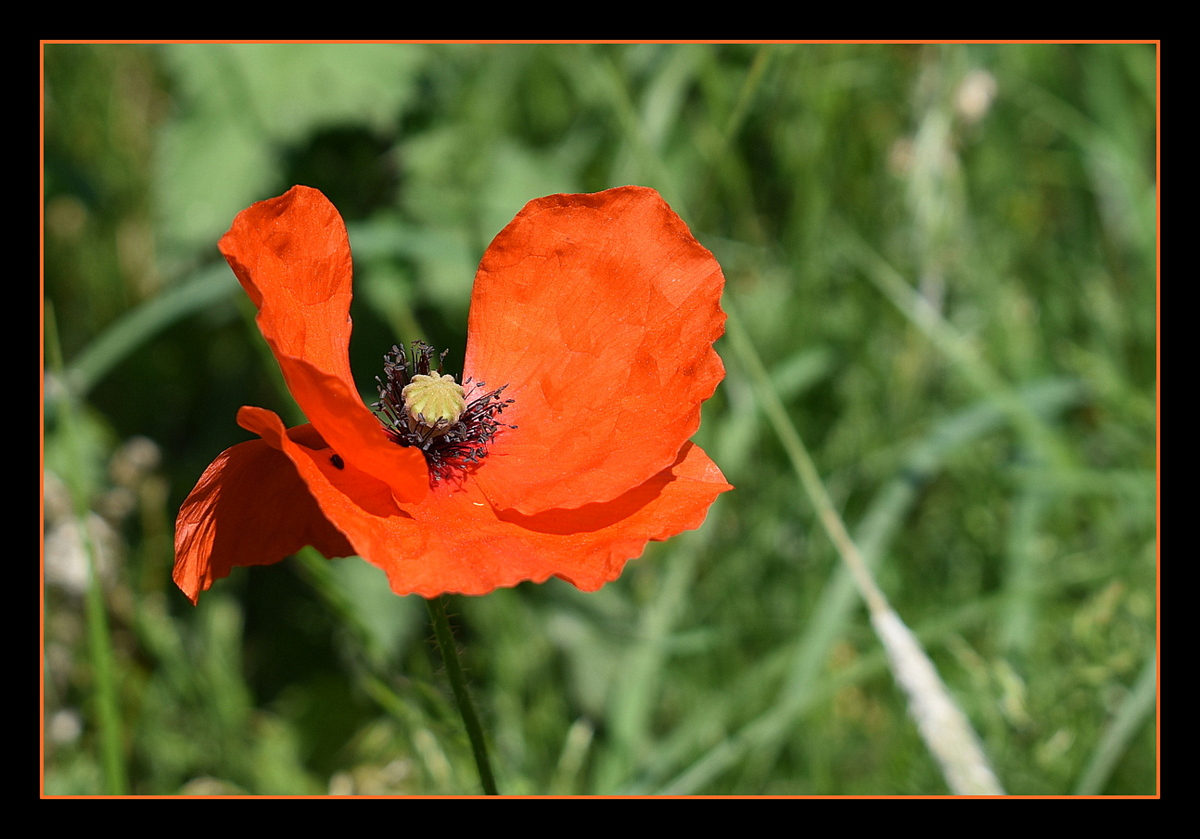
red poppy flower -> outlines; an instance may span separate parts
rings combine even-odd
[[[174,580],[192,600],[233,567],[273,563],[309,544],[328,558],[359,555],[383,570],[396,594],[485,593],[497,587],[557,576],[590,591],[615,578],[647,544],[699,526],[716,495],[731,488],[713,462],[689,440],[700,423],[700,403],[711,395],[725,371],[711,344],[723,333],[722,271],[655,190],[628,186],[595,194],[550,196],[530,202],[488,247],[475,278],[462,383],[438,375],[431,349],[417,346],[411,361],[398,349],[387,356],[376,414],[361,399],[349,369],[351,255],[343,219],[319,191],[298,185],[281,197],[255,204],[238,215],[219,247],[258,310],[257,322],[281,368],[288,388],[311,423],[290,429],[270,410],[243,406],[237,423],[260,438],[228,448],[210,465],[184,503],[177,520]]]

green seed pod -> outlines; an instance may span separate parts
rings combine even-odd
[[[443,433],[458,421],[466,406],[463,387],[455,382],[452,375],[441,375],[435,372],[430,375],[417,374],[412,377],[410,383],[404,387],[401,394],[410,425],[417,424],[427,427],[435,434]]]

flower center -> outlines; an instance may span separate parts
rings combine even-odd
[[[421,342],[413,342],[411,359],[400,346],[394,346],[384,357],[384,379],[376,377],[380,400],[372,405],[392,440],[400,445],[419,447],[423,452],[430,469],[431,483],[462,473],[486,457],[488,446],[501,427],[516,428],[495,419],[513,400],[500,398],[507,385],[486,392],[486,383],[467,380],[460,386],[451,374],[441,374],[441,361],[447,353],[443,352],[438,359],[437,372],[432,370],[433,348]]]
[[[413,375],[409,384],[403,387],[401,393],[410,429],[416,431],[418,426],[424,426],[434,435],[442,435],[459,420],[466,407],[464,388],[454,381],[453,376],[434,373],[430,375]]]

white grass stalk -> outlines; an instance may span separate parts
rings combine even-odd
[[[885,649],[894,677],[908,699],[910,712],[925,743],[942,770],[947,785],[955,795],[1004,795],[1003,791],[965,714],[957,705],[917,639],[891,608],[827,493],[809,453],[771,383],[767,373],[734,308],[728,301],[728,335],[753,381],[756,393],[827,533],[853,577],[871,615],[872,624]]]
[[[891,608],[872,610],[871,619],[877,635],[885,648],[893,674],[909,701],[909,710],[925,743],[941,768],[943,776],[953,793],[959,795],[1004,795],[1003,788],[990,767],[981,745],[969,721],[952,697],[915,636]]]

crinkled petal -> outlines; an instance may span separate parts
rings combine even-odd
[[[260,440],[250,440],[227,449],[206,469],[180,510],[176,523],[174,581],[195,604],[201,591],[208,589],[214,580],[228,576],[232,567],[275,563],[310,544],[327,557],[343,557],[355,554],[347,540],[324,516],[290,460],[279,451]]]
[[[701,245],[656,191],[641,187],[623,187],[595,194],[550,196],[530,202],[490,245],[475,276],[464,374],[493,388],[508,384],[504,396],[515,400],[502,419],[519,427],[499,434],[476,478],[494,506],[527,514],[612,500],[640,486],[670,466],[700,423],[700,403],[711,395],[725,371],[711,344],[723,333],[725,317],[719,305],[724,276],[712,254]]]
[[[238,215],[218,246],[259,311],[257,322],[281,368],[287,386],[308,419],[340,456],[387,483],[398,499],[416,502],[428,491],[428,471],[421,453],[395,445],[359,396],[350,371],[348,349],[351,330],[350,310],[352,270],[350,247],[344,223],[334,207],[318,190],[298,185],[280,197],[256,203]]]
[[[287,454],[321,506],[323,514],[344,533],[359,555],[386,572],[393,592],[431,597],[450,592],[477,595],[530,580],[538,583],[556,575],[585,590],[593,590],[618,577],[626,561],[640,555],[648,541],[665,539],[687,529],[700,527],[714,498],[730,488],[715,465],[698,447],[686,443],[674,462],[650,480],[608,502],[526,516],[511,511],[498,514],[469,475],[459,484],[443,481],[419,504],[398,507],[383,485],[347,464],[341,470],[331,465],[328,452],[306,446],[287,433],[278,417],[264,409],[242,408],[238,421]]]

